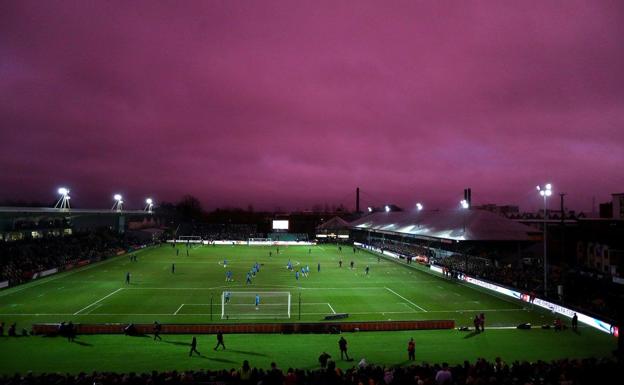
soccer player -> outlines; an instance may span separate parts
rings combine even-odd
[[[259,294],[256,294],[255,298],[255,302],[256,310],[258,310],[260,302],[260,298]]]
[[[157,340],[162,340],[162,338],[160,336],[160,334],[162,326],[156,321],[154,321],[153,329],[154,335],[154,340],[159,339]]]
[[[173,262],[171,268],[171,273],[174,274],[175,272],[175,265]]]
[[[272,251],[269,251],[269,257],[272,257]]]
[[[251,270],[252,276],[255,277],[256,273],[256,268],[254,265]]]
[[[318,272],[320,272],[321,268],[320,262],[319,264],[318,262],[317,271]]]
[[[195,336],[193,336],[191,344],[191,349],[189,353],[189,356],[192,356],[193,352],[197,353],[200,357],[201,355],[201,353],[196,349],[197,347],[197,340]]]
[[[369,273],[370,268],[368,264],[365,269],[365,274],[368,275]]]
[[[484,332],[485,318],[485,317],[484,313],[480,313],[479,318],[479,324],[482,332]]]
[[[311,248],[309,248],[309,254],[311,254]]]
[[[248,271],[246,278],[246,284],[250,284],[252,283],[251,280],[251,275]]]
[[[290,260],[290,258],[287,265],[287,269],[292,271],[293,269],[292,264]]]
[[[475,328],[475,332],[478,333],[480,332],[480,319],[478,315],[475,315],[475,317],[473,321],[473,324]]]
[[[342,248],[343,247],[339,246],[339,252],[342,252]]]
[[[299,273],[298,269],[295,273],[295,277],[298,282],[299,279]]]
[[[216,351],[220,345],[221,347],[222,345],[223,349],[224,351],[226,348],[224,344],[223,334],[220,329],[217,332],[217,344],[214,349]]]
[[[343,359],[344,361],[345,355],[347,360],[351,360],[350,359],[347,352],[347,342],[345,338],[343,337],[341,337],[338,343],[341,355],[341,359]]]
[[[415,343],[413,338],[412,337],[408,343],[408,360],[414,361],[415,359]]]
[[[305,267],[306,277],[308,276],[310,269],[309,270],[309,265],[306,265]]]
[[[179,256],[179,250],[180,249],[176,248],[176,256]]]
[[[226,268],[227,268],[228,261],[226,260],[228,259],[224,259],[223,263],[223,267]]]
[[[350,268],[353,269],[354,267],[354,262],[352,259],[350,263]]]
[[[339,266],[341,269],[342,265],[343,262],[341,258],[339,261]]]
[[[126,274],[126,281],[125,279],[126,284],[130,284],[130,274],[128,271]]]
[[[578,329],[578,317],[576,313],[575,312],[572,318],[571,325],[573,331],[577,331]]]

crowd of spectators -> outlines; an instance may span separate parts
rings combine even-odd
[[[363,358],[358,365],[346,370],[339,369],[333,361],[329,361],[326,368],[313,370],[293,369],[282,370],[274,362],[267,370],[250,367],[246,360],[239,369],[221,370],[199,370],[159,372],[155,371],[143,374],[102,372],[71,374],[52,373],[16,375],[0,377],[0,384],[15,385],[41,385],[45,384],[86,385],[130,384],[135,385],[215,384],[232,385],[258,384],[265,385],[305,385],[312,384],[345,385],[388,385],[395,384],[434,385],[473,384],[530,385],[564,385],[603,384],[616,382],[622,372],[623,367],[622,362],[608,359],[595,359],[524,362],[517,361],[509,364],[497,357],[494,361],[479,359],[473,363],[466,361],[461,365],[435,364],[425,363],[401,367],[387,367],[370,365]]]
[[[115,254],[120,251],[126,250],[136,243],[132,238],[107,231],[85,233],[58,237],[49,237],[6,242],[0,242],[0,281],[9,281],[11,286],[29,280],[36,273],[49,269],[77,263],[84,260],[98,260]]]
[[[198,236],[202,238],[202,240],[247,240],[250,238],[264,238],[265,234],[257,232],[257,228],[255,225],[243,224],[209,224],[185,223],[178,228],[177,236]]]
[[[513,288],[534,296],[543,294],[543,267],[541,263],[533,264],[517,261],[513,263],[506,263],[495,259],[459,254],[451,254],[442,256],[426,247],[385,240],[373,242],[374,247],[394,252],[406,257],[426,256],[429,263],[443,267],[449,276],[453,277],[460,273]],[[581,311],[601,317],[617,318],[616,312],[620,302],[615,295],[610,297],[604,293],[613,293],[619,289],[610,282],[603,282],[574,273],[571,269],[563,269],[551,264],[548,271],[549,289],[549,300],[572,306]],[[557,289],[559,285],[563,285],[564,291],[560,294]]]

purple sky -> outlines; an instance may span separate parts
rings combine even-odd
[[[308,208],[319,202],[353,204],[351,195],[357,185],[363,189],[363,205],[391,202],[410,208],[419,200],[429,207],[456,207],[464,187],[472,187],[474,203],[515,203],[528,210],[541,204],[534,185],[552,181],[556,192],[567,192],[570,207],[589,210],[595,195],[597,203],[610,199],[610,193],[624,191],[624,1],[407,1],[403,2],[327,1],[146,1],[14,1],[0,2],[0,199],[51,199],[60,185],[71,187],[74,205],[85,207],[110,207],[113,192],[123,193],[129,205],[137,207],[148,194],[159,201],[179,199],[185,192],[198,196],[207,208],[227,205],[262,208]]]

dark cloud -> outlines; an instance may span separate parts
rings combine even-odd
[[[234,2],[230,1],[146,2],[21,1],[0,3],[0,198],[48,199],[60,183],[73,188],[75,205],[105,206],[113,192],[122,191],[136,207],[148,193],[160,200],[174,200],[186,193],[196,194],[209,207],[225,205],[302,208],[325,202],[349,203],[349,194],[357,185],[367,192],[368,203],[379,204],[385,199],[408,207],[418,200],[436,206],[455,206],[464,187],[471,187],[478,202],[518,203],[527,208],[539,205],[533,185],[550,181],[578,208],[589,209],[593,195],[601,201],[624,186],[624,72],[624,8],[620,1],[515,2],[298,2],[288,1]]]

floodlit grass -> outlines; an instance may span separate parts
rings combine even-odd
[[[220,246],[204,246],[187,249],[183,245],[178,256],[172,247],[164,246],[138,252],[138,262],[132,262],[125,256],[0,292],[0,320],[8,324],[18,322],[18,329],[29,328],[32,323],[70,321],[77,323],[129,322],[150,323],[156,320],[162,323],[271,322],[276,320],[264,318],[254,319],[253,306],[246,320],[221,320],[220,296],[223,290],[261,292],[290,292],[292,297],[291,318],[276,321],[319,321],[332,312],[349,313],[349,320],[398,320],[455,319],[458,326],[471,326],[475,313],[486,312],[486,327],[508,327],[527,322],[537,325],[551,322],[553,317],[547,312],[525,308],[526,304],[494,296],[481,290],[435,276],[414,267],[408,267],[362,251],[355,253],[347,247],[340,252],[334,245],[310,247],[281,247],[278,255],[274,247]],[[228,335],[225,342],[231,350],[216,353],[211,350],[215,336],[200,336],[200,351],[208,354],[206,359],[189,359],[187,355],[189,336],[164,336],[162,343],[143,337],[107,336],[80,336],[77,344],[69,344],[61,338],[30,337],[0,340],[0,372],[26,371],[135,370],[237,367],[244,358],[256,365],[267,366],[273,359],[283,366],[315,367],[321,350],[337,355],[336,335]],[[417,340],[417,356],[420,360],[457,362],[478,357],[513,359],[549,359],[567,357],[607,356],[616,344],[611,337],[589,328],[582,328],[579,334],[546,330],[523,331],[512,329],[489,330],[480,335],[454,331],[426,331],[346,334],[354,357],[386,364],[403,364],[407,340],[412,336]],[[285,267],[290,258],[296,269],[310,265],[310,277],[297,279]],[[263,266],[251,285],[245,285],[245,274],[256,261]],[[232,270],[235,282],[225,283],[225,270]],[[131,272],[131,284],[125,284],[125,272]],[[363,273],[366,265],[370,265],[370,275]],[[228,269],[222,267],[223,259],[228,259]],[[342,268],[337,267],[340,259],[344,261]],[[352,259],[355,269],[348,268]],[[171,273],[172,262],[177,272]]]

